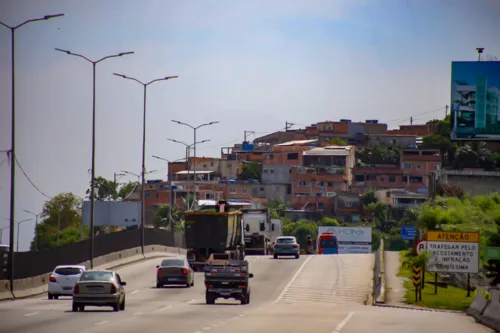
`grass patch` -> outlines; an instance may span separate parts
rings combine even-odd
[[[406,290],[406,303],[434,309],[443,309],[461,311],[466,311],[474,299],[474,295],[471,291],[471,297],[467,297],[467,290],[466,290],[449,285],[445,288],[438,287],[437,295],[434,294],[435,289],[433,285],[426,283],[424,289],[422,289],[422,300],[415,303],[415,288],[410,280],[404,282],[404,286]],[[414,276],[412,271],[401,266],[399,271],[398,276],[410,279]],[[434,273],[425,272],[425,282],[434,282],[435,278]],[[400,255],[401,261],[408,252],[409,251],[401,251]]]

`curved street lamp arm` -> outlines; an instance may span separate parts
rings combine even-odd
[[[82,55],[74,53],[68,50],[58,49],[60,48],[55,48],[55,50],[61,52],[66,53],[66,54],[75,56],[80,57],[91,63],[93,63],[95,62]]]

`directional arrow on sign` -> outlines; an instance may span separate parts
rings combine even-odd
[[[413,266],[413,276],[412,281],[414,286],[416,286],[420,285],[421,281],[421,272],[422,274],[421,267],[419,266]]]

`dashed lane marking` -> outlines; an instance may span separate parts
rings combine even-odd
[[[351,319],[354,314],[354,312],[350,312],[347,316],[347,317],[342,320],[332,332],[333,333],[340,333],[341,331],[347,324]]]
[[[98,326],[103,325],[108,323],[110,322],[106,320],[106,321],[97,322],[95,325]]]
[[[27,317],[39,314],[41,312],[35,312],[26,314],[24,315],[27,316]]]
[[[134,294],[138,292],[139,292],[139,290],[135,290],[131,292],[130,293],[130,294]]]
[[[140,315],[143,313],[141,312],[138,312],[134,313],[134,315]]]

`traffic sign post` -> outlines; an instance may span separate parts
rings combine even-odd
[[[418,302],[420,298],[421,301],[421,272],[422,274],[421,267],[419,266],[413,266],[413,276],[412,281],[415,288],[415,301]]]

